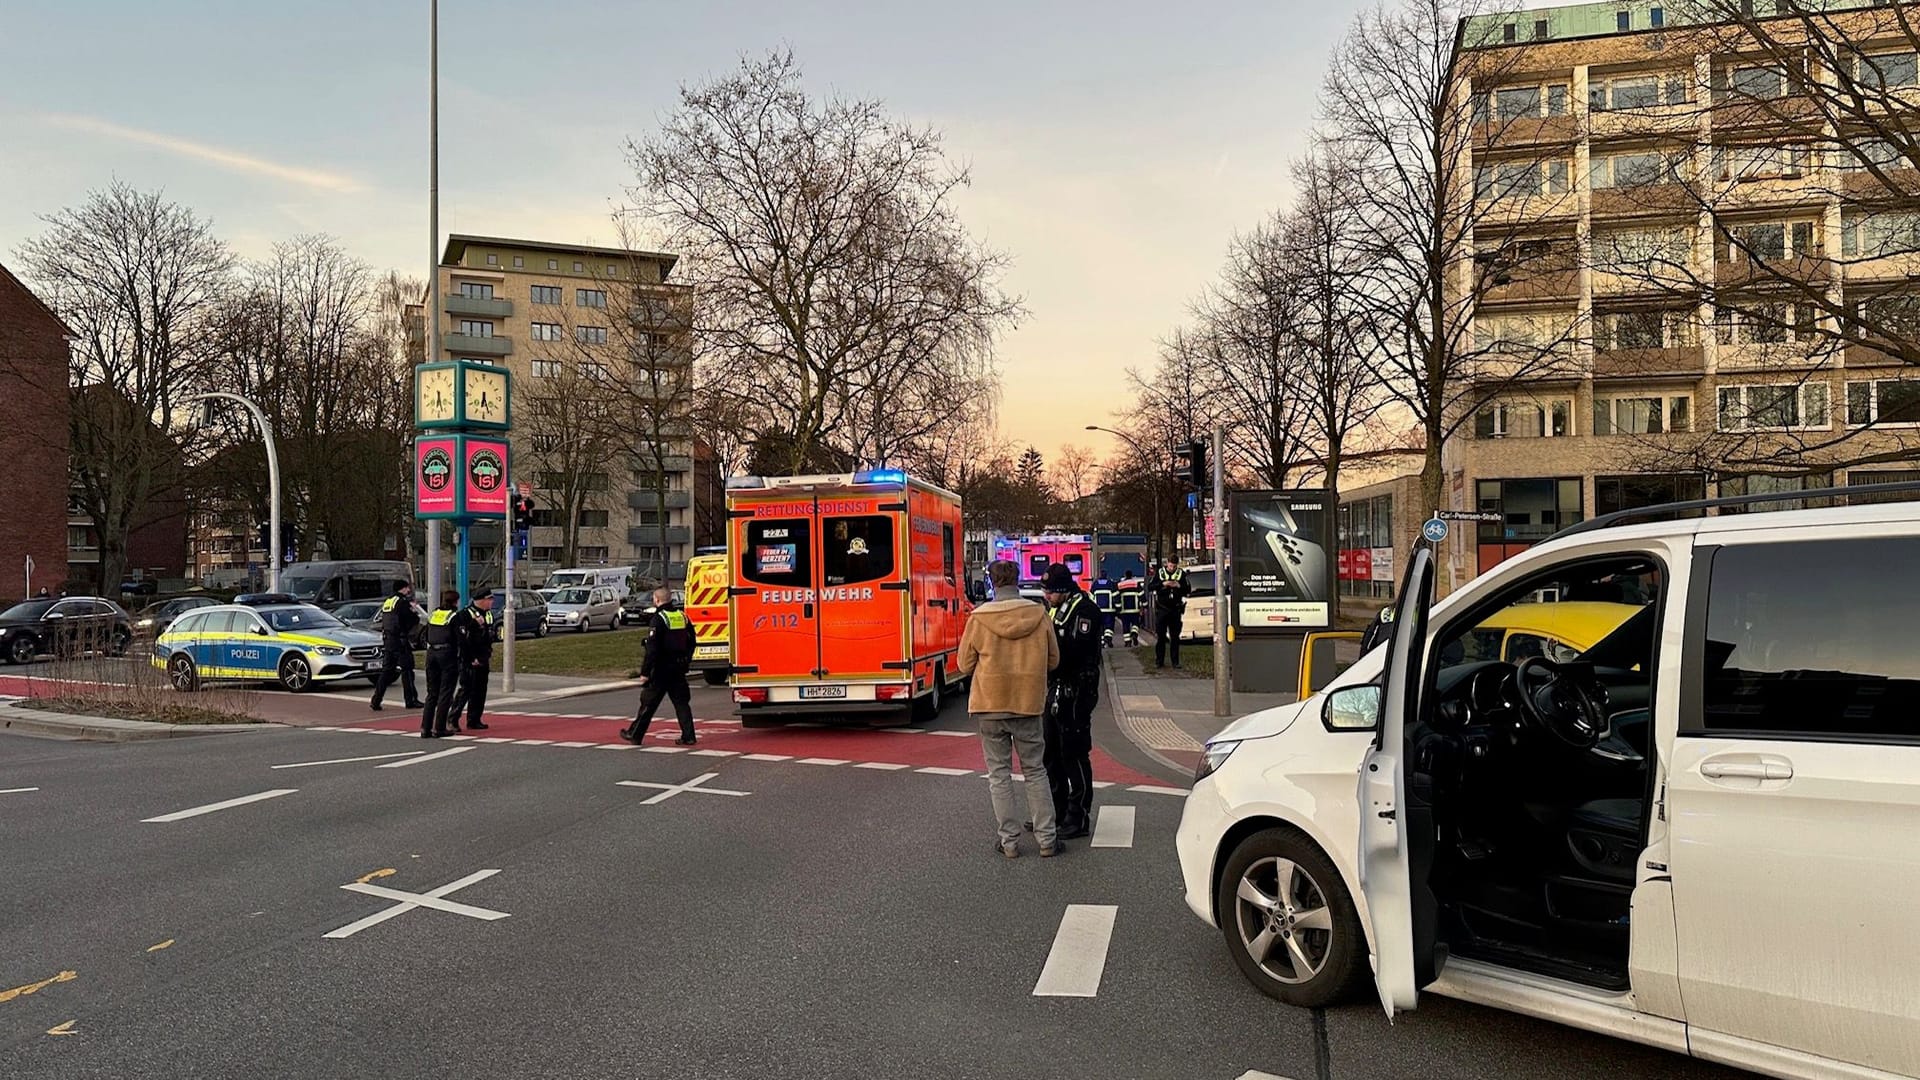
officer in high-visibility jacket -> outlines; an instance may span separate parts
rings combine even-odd
[[[369,708],[380,712],[385,693],[398,675],[402,684],[405,707],[412,710],[425,707],[416,690],[413,654],[413,640],[420,623],[420,614],[413,601],[413,586],[405,581],[396,583],[393,594],[380,608],[380,627],[383,638],[383,658],[381,671],[375,682]]]
[[[1098,698],[1101,666],[1100,610],[1063,564],[1048,567],[1043,586],[1059,648],[1060,662],[1049,676],[1048,710],[1044,720],[1044,757],[1060,838],[1071,839],[1088,835],[1091,825],[1092,777],[1090,757],[1092,748],[1091,717]]]
[[[455,622],[460,613],[459,594],[453,590],[442,591],[439,605],[427,618],[426,690],[421,729],[421,738],[433,738],[450,734],[448,723],[452,702],[460,677],[463,643],[460,636],[465,621]]]
[[[687,677],[695,646],[695,637],[690,620],[673,598],[671,589],[662,584],[653,591],[654,608],[640,670],[643,689],[639,710],[633,722],[619,733],[624,740],[638,744],[643,742],[654,714],[663,699],[671,700],[682,733],[675,745],[690,746],[696,743]]]
[[[464,700],[467,730],[485,730],[488,726],[482,720],[490,677],[493,637],[490,613],[493,594],[489,591],[477,594],[469,605],[452,620],[457,624],[456,639],[460,644],[459,694],[452,706],[446,722],[450,731],[460,728],[460,705]]]

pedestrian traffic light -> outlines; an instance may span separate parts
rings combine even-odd
[[[1195,440],[1176,448],[1174,454],[1174,474],[1184,479],[1197,490],[1204,491],[1210,486],[1205,442]]]
[[[512,525],[515,532],[525,531],[531,527],[531,520],[535,504],[531,496],[520,494],[514,497],[512,505]]]

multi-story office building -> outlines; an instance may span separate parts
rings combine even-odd
[[[1919,79],[1913,45],[1889,23],[1885,5],[1833,3],[1846,41],[1782,54],[1799,20],[1770,20],[1757,31],[1728,22],[1677,22],[1702,6],[1630,0],[1514,12],[1463,21],[1459,53],[1471,145],[1459,214],[1471,214],[1472,256],[1451,280],[1457,297],[1472,294],[1473,392],[1462,395],[1463,424],[1444,452],[1451,505],[1501,513],[1452,553],[1458,581],[1589,515],[1689,498],[1920,478],[1920,378],[1890,350],[1875,349],[1848,330],[1846,312],[1911,305],[1909,275],[1920,267],[1920,171],[1868,130],[1849,130],[1813,98],[1836,77],[1820,53],[1831,50],[1842,64],[1868,62],[1895,105]]]
[[[688,290],[670,281],[675,255],[456,234],[449,237],[439,271],[442,359],[468,359],[509,367],[514,381],[512,430],[514,483],[530,485],[537,505],[521,581],[538,584],[549,570],[566,565],[636,565],[642,577],[678,581],[695,544],[695,451],[686,418],[691,352],[686,343]],[[474,561],[481,580],[498,580],[499,531],[478,529]]]

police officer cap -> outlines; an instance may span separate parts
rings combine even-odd
[[[1043,591],[1051,593],[1066,593],[1074,591],[1077,587],[1072,574],[1066,565],[1056,563],[1048,567],[1043,578]]]

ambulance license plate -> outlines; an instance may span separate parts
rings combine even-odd
[[[801,686],[799,695],[802,700],[843,699],[847,698],[847,687],[843,685],[831,686]]]

